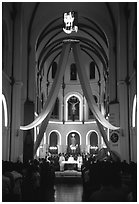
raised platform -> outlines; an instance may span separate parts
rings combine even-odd
[[[72,170],[67,170],[63,171],[59,171],[55,172],[55,174],[57,178],[62,177],[81,177],[81,172],[80,171]]]
[[[56,180],[55,178],[56,183],[67,183],[71,182],[74,183],[72,182],[76,183],[80,183],[82,182],[81,173],[80,171],[72,170],[67,170],[63,171],[59,171],[55,172]]]

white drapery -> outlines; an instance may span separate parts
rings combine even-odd
[[[60,85],[62,84],[62,79],[64,75],[68,58],[70,52],[70,48],[72,45],[73,50],[73,54],[75,59],[76,67],[77,65],[77,70],[79,77],[82,89],[88,103],[88,104],[96,119],[98,127],[101,133],[105,143],[109,150],[110,150],[110,146],[105,132],[103,128],[103,126],[110,129],[115,130],[120,128],[116,127],[111,124],[107,121],[99,110],[97,105],[94,99],[92,91],[87,76],[86,71],[84,67],[83,59],[81,55],[81,49],[79,43],[79,42],[70,43],[70,41],[67,42],[64,42],[58,65],[58,67],[54,81],[50,92],[47,100],[42,111],[38,117],[30,124],[26,126],[20,126],[21,131],[22,130],[27,130],[35,127],[41,124],[40,131],[34,146],[34,154],[36,153],[37,149],[39,146],[42,139],[47,126],[52,112],[52,109],[55,103],[58,94],[60,89]]]
[[[44,135],[44,133],[46,130],[49,120],[51,116],[52,110],[54,109],[51,109],[51,110],[44,120],[43,121],[41,125],[40,130],[34,145],[34,155],[35,155],[38,148]]]
[[[119,127],[114,126],[107,121],[102,114],[98,108],[98,107],[94,99],[92,91],[89,82],[89,78],[88,80],[87,75],[84,66],[83,59],[81,53],[81,49],[79,43],[74,43],[73,48],[73,52],[77,69],[78,74],[82,89],[85,96],[88,104],[95,117],[104,127],[114,130],[119,129]]]
[[[100,132],[107,147],[110,153],[111,153],[110,144],[107,138],[107,136],[105,130],[103,128],[102,124],[98,122],[100,121],[96,120],[97,124],[98,127]]]
[[[62,83],[63,76],[65,72],[67,62],[70,50],[70,44],[71,43],[67,42],[63,44],[62,53],[61,53],[58,65],[58,67],[54,81],[52,86],[47,100],[44,105],[44,107],[42,111],[38,117],[31,123],[28,125],[24,126],[20,126],[20,129],[23,130],[28,130],[33,128],[37,126],[42,123],[42,122],[47,116],[51,110],[55,102],[60,89],[60,87]]]

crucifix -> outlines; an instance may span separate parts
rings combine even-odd
[[[75,119],[76,110],[77,110],[76,106],[79,102],[79,101],[74,95],[73,98],[72,96],[68,102],[70,105],[71,103],[72,117],[73,122]]]

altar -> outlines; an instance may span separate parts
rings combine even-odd
[[[62,163],[64,167],[64,170],[77,170],[78,168],[78,162],[74,160],[75,161],[63,161]]]
[[[62,169],[67,170],[78,170],[79,162],[75,160],[74,159],[71,155],[68,160],[69,161],[62,161],[62,164],[64,168]]]

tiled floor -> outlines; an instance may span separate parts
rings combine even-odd
[[[55,202],[81,202],[82,200],[82,184],[80,183],[58,183],[60,184],[56,184],[55,187]]]

